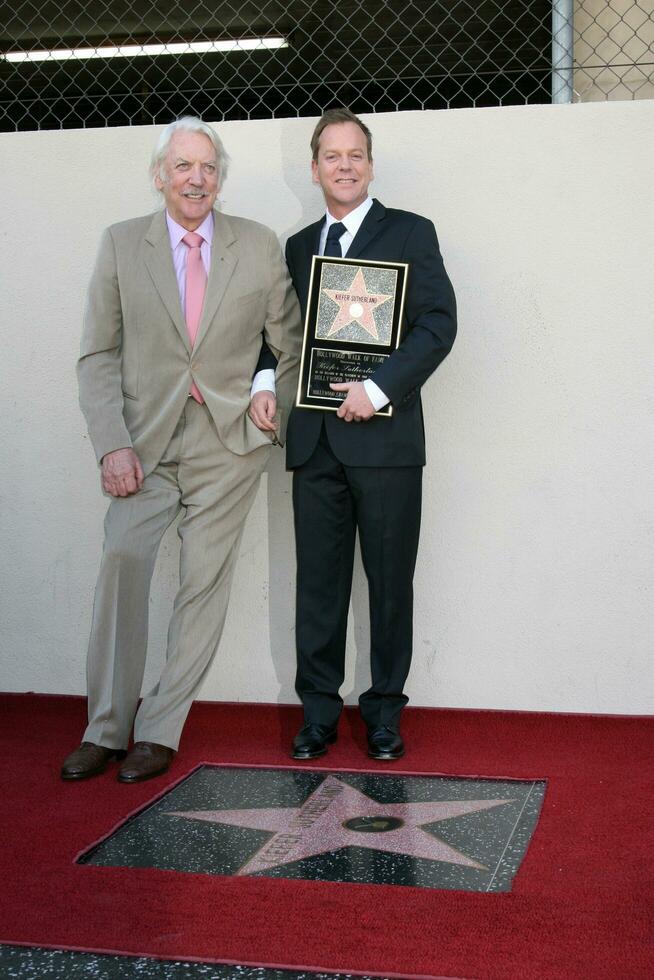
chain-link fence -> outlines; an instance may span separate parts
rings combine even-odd
[[[574,6],[574,99],[581,101],[598,101],[610,99],[654,98],[654,0],[578,0]]]
[[[452,0],[280,0],[189,0],[183,5],[165,0],[18,0],[0,7],[0,131],[162,123],[189,111],[212,120],[318,115],[327,107],[344,103],[359,112],[539,103],[587,98],[641,97],[654,94],[654,0]]]

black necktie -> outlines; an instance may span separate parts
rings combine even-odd
[[[324,256],[338,257],[342,257],[342,252],[339,239],[346,230],[345,224],[338,222],[331,225],[328,231],[324,251]]]

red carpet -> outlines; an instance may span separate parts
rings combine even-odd
[[[379,765],[366,758],[364,733],[356,714],[348,711],[341,724],[339,743],[314,767],[548,779],[548,789],[538,827],[511,893],[490,894],[277,879],[217,877],[153,870],[74,865],[75,855],[201,762],[288,766],[287,748],[300,720],[299,708],[273,706],[197,704],[191,714],[177,759],[166,777],[131,787],[116,783],[114,766],[103,776],[77,784],[59,780],[60,760],[77,744],[84,724],[85,705],[82,699],[31,695],[2,695],[2,885],[0,941],[176,958],[417,977],[502,978],[578,978],[622,980],[654,976],[652,935],[654,824],[652,791],[654,727],[653,719],[420,709],[407,709],[403,731],[409,750],[404,760]]]

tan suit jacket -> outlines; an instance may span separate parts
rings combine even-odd
[[[132,446],[138,455],[146,475],[156,467],[166,449],[185,404],[193,380],[202,392],[223,444],[238,456],[270,443],[270,435],[259,430],[247,416],[252,378],[258,362],[263,337],[278,359],[276,379],[282,443],[293,394],[301,336],[299,309],[277,238],[271,230],[255,222],[216,212],[207,291],[196,343],[191,351],[173,264],[165,211],[110,226],[103,235],[88,292],[78,371],[81,404],[98,461],[109,451]]]

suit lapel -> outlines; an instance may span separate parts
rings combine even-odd
[[[319,254],[320,240],[321,231],[325,221],[324,218],[313,225],[308,227],[304,242],[304,253],[301,257],[300,263],[298,267],[302,270],[304,278],[304,291],[305,301],[308,294],[312,265],[313,256]]]
[[[298,268],[310,268],[312,256],[319,255],[320,235],[325,219],[323,219],[311,225],[306,228],[301,239],[301,253],[298,257]]]
[[[178,332],[186,348],[190,351],[190,344],[185,321],[181,307],[178,287],[173,263],[169,237],[164,210],[155,214],[145,237],[146,246],[144,260],[155,287]]]
[[[354,259],[362,256],[372,240],[377,236],[382,229],[382,223],[386,216],[386,210],[378,200],[374,199],[372,206],[366,215],[345,257]]]
[[[320,242],[320,237],[326,218],[324,217],[308,229],[311,233],[307,240],[311,250],[311,256],[319,254]]]
[[[324,218],[307,226],[289,241],[289,258],[295,279],[294,283],[303,306],[306,305],[313,256],[319,253],[320,232],[325,220]]]
[[[233,246],[237,241],[237,237],[226,215],[214,212],[214,231],[211,252],[211,263],[202,315],[194,348],[196,351],[206,335],[209,327],[216,315],[238,262],[237,249]]]

